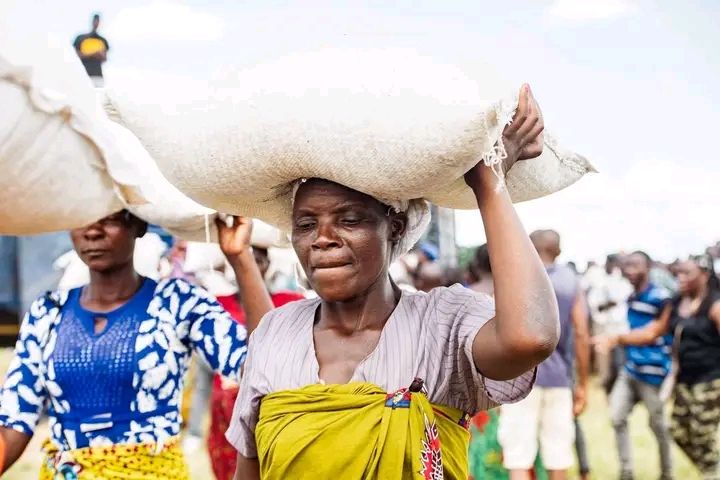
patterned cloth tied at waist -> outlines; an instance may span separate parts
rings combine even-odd
[[[352,383],[340,385],[313,385],[294,390],[280,391],[265,396],[261,403],[259,420],[255,433],[262,479],[311,478],[402,479],[467,479],[467,454],[470,435],[467,428],[469,416],[458,409],[431,404],[425,394],[410,388],[389,394],[377,386],[366,383]]]

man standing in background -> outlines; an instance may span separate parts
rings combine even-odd
[[[108,41],[97,32],[100,24],[100,14],[94,14],[92,18],[92,29],[89,33],[78,35],[74,41],[73,45],[87,72],[96,87],[102,87],[104,84],[102,65],[107,59],[107,54],[109,47]]]
[[[531,478],[529,472],[535,461],[539,446],[542,461],[552,480],[564,480],[567,476],[567,470],[574,464],[575,417],[584,410],[587,399],[587,387],[589,372],[589,347],[588,316],[583,292],[576,275],[571,268],[555,263],[561,252],[559,233],[549,230],[532,232],[530,237],[544,264],[553,286],[558,302],[561,333],[557,348],[553,354],[538,367],[536,384],[527,398],[517,403],[503,406],[500,421],[498,437],[503,449],[504,465],[510,472],[510,480],[525,480]]]
[[[641,346],[625,346],[626,362],[610,394],[610,407],[613,426],[615,430],[618,451],[621,467],[621,480],[633,480],[632,448],[628,425],[628,419],[635,405],[641,401],[648,409],[650,427],[658,443],[661,466],[661,480],[673,479],[670,437],[659,392],[662,383],[670,368],[672,335],[667,335],[660,338],[655,345]],[[628,321],[631,330],[640,329],[658,318],[671,302],[670,292],[650,282],[650,272],[653,262],[645,252],[637,251],[625,257],[623,264],[623,273],[635,290],[628,300]],[[605,336],[597,338],[596,343],[600,351],[606,351],[617,346],[610,338],[618,338]]]

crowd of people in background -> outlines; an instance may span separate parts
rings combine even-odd
[[[653,260],[646,252],[608,254],[604,267],[589,261],[585,272],[578,272],[573,263],[558,265],[555,260],[559,254],[559,238],[555,232],[539,231],[531,235],[555,288],[563,331],[556,353],[539,366],[534,392],[524,401],[501,408],[502,413],[480,414],[476,423],[478,435],[471,445],[471,469],[477,478],[530,478],[531,470],[540,477],[565,478],[564,471],[574,462],[571,441],[575,435],[575,453],[581,478],[589,478],[590,469],[583,432],[569,414],[570,387],[576,380],[573,415],[583,412],[585,398],[582,392],[588,373],[587,358],[592,355],[592,367],[607,395],[620,466],[619,479],[635,479],[628,419],[635,405],[641,402],[648,409],[650,429],[656,439],[659,451],[661,478],[674,478],[671,446],[673,439],[706,479],[719,478],[718,465],[720,458],[717,443],[720,406],[720,294],[717,271],[720,264],[720,242],[707,248],[706,252],[667,264]],[[492,295],[492,269],[488,260],[487,245],[479,247],[467,268],[466,282],[467,286]],[[670,399],[674,400],[669,425],[665,405]],[[553,370],[565,373],[556,379],[549,380],[546,373]],[[545,402],[539,398],[543,395],[560,395]],[[509,474],[497,467],[501,462]],[[566,387],[559,391],[550,387]]]

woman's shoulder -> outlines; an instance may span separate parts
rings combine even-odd
[[[39,319],[60,311],[67,303],[70,296],[79,289],[74,289],[72,290],[59,290],[49,291],[38,297],[31,303],[28,311],[28,315],[30,318]]]
[[[438,287],[426,293],[422,292],[408,292],[404,293],[396,315],[402,317],[402,321],[408,324],[425,324],[429,322],[436,325],[432,328],[452,328],[469,323],[483,323],[491,319],[495,313],[494,303],[492,297],[457,284],[450,287]]]
[[[165,298],[169,298],[176,294],[182,300],[193,298],[208,299],[214,299],[210,293],[202,287],[181,278],[167,278],[156,282],[150,279],[146,279],[146,281],[155,282],[154,295]]]
[[[289,337],[295,335],[304,322],[311,321],[320,302],[319,298],[303,299],[289,302],[268,312],[262,319],[259,325],[253,334],[253,338],[258,339]]]
[[[68,297],[71,291],[65,290],[58,290],[47,292],[34,300],[27,311],[20,328],[20,337],[23,339],[29,339],[33,338],[42,342],[47,339],[50,331],[59,323],[63,309],[68,302]]]
[[[708,305],[708,310],[716,309],[720,308],[720,290],[714,289],[709,292],[708,299],[709,300]]]
[[[417,306],[423,306],[427,308],[436,308],[439,306],[460,308],[469,304],[479,305],[494,308],[494,302],[492,297],[484,293],[467,288],[459,284],[456,284],[449,287],[438,287],[433,289],[428,292],[403,292],[403,298],[409,302]]]

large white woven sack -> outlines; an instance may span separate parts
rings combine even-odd
[[[164,177],[154,160],[132,132],[112,121],[107,121],[107,127],[113,137],[115,147],[123,159],[123,172],[118,172],[124,177],[136,178],[137,190],[144,199],[143,203],[127,206],[128,210],[147,222],[161,226],[171,234],[190,241],[217,241],[217,229],[214,222],[216,212],[200,205],[183,194]]]
[[[216,80],[204,91],[173,90],[169,85],[154,85],[147,78],[142,89],[119,88],[109,92],[109,101],[121,122],[140,138],[169,180],[190,197],[213,209],[255,217],[288,229],[292,181],[306,177],[326,178],[386,200],[426,199],[450,208],[476,208],[475,198],[462,181],[463,174],[482,159],[489,164],[497,163],[504,152],[496,147],[502,131],[516,109],[519,86],[498,80],[490,71],[478,81],[471,80],[458,69],[405,50],[328,50],[294,55]],[[550,194],[573,183],[592,168],[585,158],[565,150],[550,139],[542,157],[518,164],[511,170],[506,183],[515,202]]]
[[[123,208],[122,197],[132,191],[131,186],[113,181],[107,171],[107,149],[111,140],[100,124],[105,115],[96,102],[91,84],[75,53],[45,38],[19,37],[0,20],[0,172],[0,234],[31,234],[73,228],[86,224]]]

